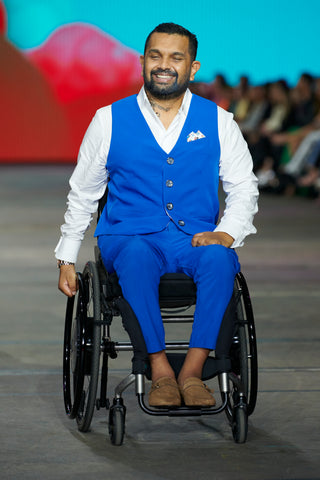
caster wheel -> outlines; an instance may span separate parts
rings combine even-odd
[[[122,445],[125,431],[125,418],[126,408],[122,404],[117,404],[110,407],[109,418],[109,432],[110,440],[112,444],[118,446]]]
[[[248,418],[246,410],[246,409],[247,408],[239,406],[241,407],[236,407],[234,408],[232,424],[232,430],[234,441],[237,443],[245,443],[247,438],[248,424]]]

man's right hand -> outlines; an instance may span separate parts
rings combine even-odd
[[[69,297],[73,297],[76,293],[78,289],[78,280],[74,265],[60,265],[60,273],[58,286],[59,290]]]

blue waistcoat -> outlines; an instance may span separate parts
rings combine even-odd
[[[137,103],[137,96],[134,95],[112,104],[112,134],[110,148],[106,167],[109,173],[108,192],[108,200],[97,225],[95,236],[108,234],[131,235],[157,232],[163,230],[171,218],[179,228],[192,235],[198,232],[214,230],[219,214],[218,192],[220,148],[217,120],[217,105],[193,94],[187,118],[177,142],[169,154],[162,149],[155,139]]]

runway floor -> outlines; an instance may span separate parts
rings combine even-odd
[[[247,239],[246,246],[238,251],[251,294],[255,314],[259,357],[259,392],[256,410],[249,420],[248,441],[242,445],[235,444],[225,415],[195,418],[156,418],[145,415],[138,407],[133,390],[124,393],[127,410],[126,437],[122,447],[112,446],[107,435],[107,411],[95,412],[90,433],[82,434],[65,415],[62,396],[62,351],[65,299],[57,289],[57,273],[53,252],[59,236],[59,226],[63,220],[71,166],[2,166],[0,170],[1,228],[0,243],[1,260],[0,287],[1,311],[0,366],[1,385],[0,396],[1,441],[0,458],[2,479],[80,479],[199,480],[241,480],[320,479],[320,291],[320,205],[304,198],[288,198],[265,195],[260,198],[260,211],[255,220],[259,233]],[[110,380],[113,385],[130,371],[130,358],[125,354],[113,362]],[[93,258],[94,240],[90,229],[82,247],[77,267],[80,271],[86,261]]]

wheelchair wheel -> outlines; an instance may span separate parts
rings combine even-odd
[[[230,383],[232,386],[226,411],[230,424],[234,427],[235,418],[241,418],[236,423],[244,423],[241,419],[242,416],[247,417],[253,413],[256,404],[258,381],[257,351],[255,330],[253,312],[248,289],[244,278],[242,274],[238,274],[236,280],[236,289],[235,294],[237,299],[236,312],[236,326],[233,341],[230,352],[232,371],[229,375]],[[245,413],[236,412],[238,407],[239,395],[241,396],[241,401],[245,406]],[[239,427],[241,431],[247,429]],[[234,438],[238,438],[238,433]]]
[[[83,311],[84,305],[82,276],[79,274],[79,290],[77,296],[75,315],[74,312],[75,297],[68,298],[65,321],[64,342],[63,375],[63,389],[65,409],[70,419],[75,419],[79,407],[82,393],[84,378],[85,352],[85,340],[84,315]]]
[[[252,306],[250,296],[246,282],[243,275],[241,273],[237,275],[237,284],[241,295],[237,305],[237,321],[239,342],[241,347],[240,350],[240,377],[244,386],[247,403],[247,413],[249,417],[252,414],[256,405],[258,386],[258,371],[257,348],[255,327]]]
[[[77,296],[75,317],[73,316],[72,299],[68,300],[66,320],[64,356],[64,386],[66,411],[70,418],[76,418],[79,430],[85,432],[89,429],[91,422],[95,405],[99,373],[101,337],[100,288],[98,274],[95,263],[89,262],[85,267],[83,274],[79,276],[79,290]]]
[[[122,399],[118,399],[115,404],[111,406],[109,413],[109,432],[110,440],[112,444],[118,446],[122,445],[125,431],[125,417],[126,409],[122,402]]]

